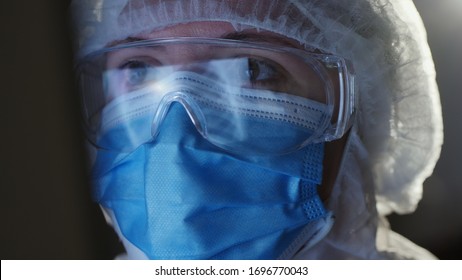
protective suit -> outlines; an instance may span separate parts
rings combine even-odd
[[[385,216],[393,212],[402,214],[414,211],[422,195],[422,182],[430,175],[439,156],[443,136],[441,110],[432,59],[426,40],[425,30],[412,2],[407,0],[386,1],[380,0],[329,1],[323,0],[251,1],[185,0],[178,1],[142,0],[84,0],[72,2],[73,19],[75,28],[77,62],[91,53],[128,37],[180,24],[195,22],[228,22],[239,32],[251,29],[266,30],[279,34],[324,53],[337,55],[352,62],[354,66],[355,79],[359,96],[358,109],[344,149],[338,174],[331,194],[324,206],[328,212],[323,218],[330,219],[335,216],[333,224],[319,227],[327,230],[320,237],[303,241],[312,243],[287,256],[296,259],[424,259],[435,258],[432,254],[389,229]],[[113,212],[106,210],[126,247],[130,258],[142,257],[143,253],[133,247],[121,232]]]

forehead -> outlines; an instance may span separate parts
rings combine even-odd
[[[218,26],[229,28],[236,27],[238,31],[251,28],[272,31],[293,39],[305,45],[312,45],[304,39],[306,34],[310,34],[315,31],[305,12],[307,8],[298,6],[292,0],[282,1],[264,0],[252,1],[230,0],[115,0],[113,1],[73,1],[77,28],[79,57],[83,57],[92,52],[113,45],[115,41],[121,41],[142,34],[146,37],[152,38],[161,35],[157,31],[174,31],[169,28],[183,23],[198,22],[205,22],[209,25],[214,25],[214,30],[205,27],[204,37],[217,37],[216,31]],[[204,30],[203,26],[195,30]]]
[[[147,32],[139,34],[136,37],[144,39],[153,39],[175,37],[202,37],[219,38],[226,34],[236,31],[232,24],[227,22],[209,21],[203,21],[201,22],[194,22],[178,24]]]

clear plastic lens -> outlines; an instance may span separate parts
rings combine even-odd
[[[342,136],[349,124],[354,111],[355,98],[353,73],[346,62],[337,56],[310,53],[303,50],[263,44],[216,39],[179,38],[147,41],[105,49],[88,57],[79,64],[77,70],[82,98],[86,129],[89,140],[99,148],[130,151],[155,138],[161,122],[172,102],[181,102],[200,133],[212,143],[223,148],[239,152],[255,151],[259,153],[274,154],[289,152],[310,143],[336,139]]]

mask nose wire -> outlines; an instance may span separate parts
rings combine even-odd
[[[184,89],[170,92],[164,95],[160,102],[155,114],[152,120],[151,126],[151,130],[152,140],[155,140],[160,132],[160,127],[173,103],[177,103],[181,104],[186,111],[189,117],[193,124],[201,135],[205,138],[207,138],[207,131],[205,123],[205,117],[197,103],[187,92],[188,90]]]

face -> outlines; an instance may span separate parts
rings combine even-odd
[[[269,43],[279,46],[303,49],[302,45],[295,41],[275,33],[250,29],[237,33],[231,24],[223,22],[194,22],[192,23],[175,25],[148,33],[139,34],[121,41],[112,42],[111,46],[142,40],[178,37],[200,37],[230,39],[246,42],[260,42]],[[152,66],[169,65],[169,71],[175,71],[186,65],[199,65],[201,61],[213,59],[221,59],[216,52],[208,47],[199,45],[195,46],[174,45],[163,49],[141,48],[129,48],[110,53],[107,60],[107,69],[118,69],[122,66],[135,67],[145,64]],[[264,80],[252,81],[250,85],[243,86],[256,87],[264,85],[272,90],[289,93],[305,97],[302,89],[312,88],[311,92],[322,92],[323,85],[315,73],[311,73],[298,61],[288,56],[279,55],[270,59],[276,64],[290,65],[287,75],[291,80],[280,78],[281,82],[276,82],[272,79],[273,84],[268,87],[268,81]],[[322,199],[327,200],[334,183],[342,156],[345,143],[345,135],[342,139],[327,143],[326,148],[324,162],[323,182],[320,193]],[[109,92],[108,102],[136,88],[139,75],[129,76],[117,77],[113,80],[118,82],[108,84]],[[245,50],[240,49],[240,53],[230,53],[232,50],[220,51],[220,54],[226,57],[238,57],[243,52],[251,52],[252,57],[258,57],[258,69],[271,69],[274,73],[277,66],[264,64],[266,60],[262,59],[269,55],[263,51]],[[319,95],[308,97],[319,102],[325,102],[324,95]],[[268,75],[261,75],[254,78],[266,77],[269,81]],[[225,73],[220,76],[230,77],[230,73]],[[333,84],[333,88],[338,88],[338,84]],[[268,70],[263,73],[273,73]],[[283,77],[283,73],[277,75]],[[122,71],[119,75],[124,75]]]

